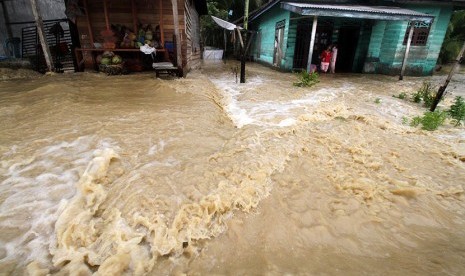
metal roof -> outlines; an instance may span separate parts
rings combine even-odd
[[[410,20],[431,22],[435,16],[411,10],[396,7],[386,6],[372,6],[350,5],[340,5],[318,4],[305,3],[283,2],[281,4],[281,8],[303,15],[338,17],[360,18],[367,19],[392,20]]]

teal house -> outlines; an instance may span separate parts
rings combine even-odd
[[[336,64],[336,72],[355,72],[389,74],[412,75],[420,76],[431,75],[434,70],[453,9],[465,8],[465,0],[424,1],[420,0],[368,0],[352,1],[348,0],[330,1],[298,1],[272,0],[249,15],[249,29],[256,31],[252,53],[254,60],[285,70],[310,70],[312,64],[318,65],[320,53],[329,45],[335,43],[339,46]]]

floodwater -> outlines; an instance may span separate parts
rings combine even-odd
[[[437,131],[429,132],[407,126],[404,121],[426,111],[421,105],[391,97],[402,92],[414,92],[426,78],[438,84],[446,77],[406,78],[401,83],[396,77],[348,74],[322,75],[320,83],[311,88],[294,88],[295,75],[277,72],[255,64],[247,66],[247,84],[237,84],[233,72],[236,62],[205,64],[200,72],[193,72],[185,79],[160,80],[149,74],[118,76],[85,73],[66,75],[13,78],[0,82],[0,274],[115,275],[284,275],[406,275],[443,274],[456,276],[465,272],[465,128],[448,123]],[[440,106],[444,110],[465,87],[465,74],[461,71],[451,82],[447,99]]]

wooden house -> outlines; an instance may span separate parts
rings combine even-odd
[[[108,50],[122,56],[126,60],[132,62],[132,68],[138,68],[137,62],[141,62],[146,57],[139,51],[139,46],[144,44],[145,31],[149,29],[152,35],[148,38],[148,31],[146,42],[150,40],[152,46],[156,48],[157,60],[169,60],[175,62],[184,75],[191,69],[199,65],[201,56],[200,35],[200,23],[199,16],[207,13],[206,0],[77,0],[68,1],[68,5],[75,3],[77,7],[67,7],[73,11],[72,18],[75,23],[75,31],[78,42],[75,52],[80,70],[96,68],[98,55]],[[142,28],[144,30],[140,36]]]
[[[383,0],[359,1],[353,0],[325,1],[272,0],[249,15],[249,28],[257,32],[253,54],[255,60],[286,70],[310,70],[311,64],[318,65],[320,55],[324,48],[333,43],[338,43],[338,52],[336,66],[336,72],[357,72],[390,74],[431,75],[434,70],[453,9],[465,7],[465,0],[422,1],[418,0]]]

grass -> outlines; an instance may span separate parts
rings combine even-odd
[[[404,100],[402,99],[406,99],[408,95],[407,94],[406,92],[401,92],[401,93],[397,95],[393,95],[394,98],[398,98]]]
[[[430,108],[436,96],[436,88],[432,83],[428,81],[424,81],[422,85],[417,91],[417,92],[413,94],[412,100],[416,103],[420,103],[422,101],[424,102],[424,106],[428,108]]]
[[[315,72],[309,73],[307,71],[303,70],[299,73],[298,74],[298,78],[299,78],[297,82],[293,83],[294,86],[303,87],[310,87],[318,83],[319,81],[319,77],[318,73]]]

